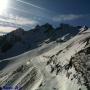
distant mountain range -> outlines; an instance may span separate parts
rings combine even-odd
[[[70,39],[76,35],[79,34],[84,31],[88,29],[88,27],[86,26],[74,26],[67,24],[62,24],[64,23],[60,24],[60,26],[56,28],[55,28],[51,25],[47,23],[45,24],[40,26],[38,25],[34,28],[28,31],[23,30],[25,29],[19,28],[3,36],[0,36],[0,59],[3,59],[11,57],[16,56],[27,51],[37,48],[44,45],[45,44],[47,44],[53,42],[62,43]]]

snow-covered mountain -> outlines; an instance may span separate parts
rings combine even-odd
[[[48,44],[55,41],[55,42],[60,43],[64,42],[68,40],[73,37],[79,33],[85,31],[83,30],[87,30],[87,29],[84,25],[84,27],[79,26],[75,26],[75,27],[68,24],[62,24],[64,23],[60,24],[60,26],[56,28],[55,28],[51,25],[47,23],[44,25],[40,25],[42,26],[37,25],[36,27],[31,30],[27,31],[25,31],[21,28],[19,28],[11,32],[6,35],[0,37],[0,59],[3,59],[11,57],[16,56],[30,50],[40,47],[46,44]]]
[[[43,39],[43,42],[38,42],[37,46],[41,44],[42,45],[37,48],[33,49],[25,53],[11,58],[5,59],[4,60],[0,62],[0,86],[2,87],[6,87],[6,88],[10,87],[14,88],[18,88],[22,90],[90,90],[90,47],[90,29],[85,26],[84,25],[84,30],[82,30],[83,28],[79,26],[77,27],[75,27],[69,26],[65,24],[65,26],[61,25],[59,28],[55,29],[56,31],[50,26],[51,29],[46,30],[46,25],[48,28],[48,24],[44,25],[35,27],[38,28],[27,32],[21,33],[22,38],[26,40],[30,38],[27,37],[31,36],[30,40],[36,44],[35,41],[36,40],[42,41]],[[57,40],[59,41],[60,40],[59,37],[63,39],[64,40],[62,44],[61,42],[60,44],[61,40],[58,44]],[[47,31],[49,35],[48,38],[41,33],[47,33]],[[55,36],[53,40],[51,38],[53,34],[50,33],[53,33],[54,31],[56,38]],[[66,38],[69,34],[70,36],[68,39]],[[75,33],[71,32],[76,29]],[[48,44],[44,44],[46,43],[47,40],[48,42]],[[34,38],[37,36],[38,39]],[[62,33],[60,33],[61,31],[62,29]],[[48,39],[50,40],[52,41],[48,41]],[[22,32],[24,31],[22,30],[21,30]],[[20,42],[22,40],[21,38]],[[65,41],[64,39],[65,37]]]

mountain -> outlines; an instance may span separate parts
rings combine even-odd
[[[85,26],[81,27],[81,26],[74,27],[70,26],[69,27],[66,23],[65,26],[61,25],[60,27],[55,29],[50,25],[46,24],[47,25],[40,26],[36,26],[37,29],[34,29],[26,32],[26,31],[21,30],[20,32],[25,32],[19,36],[23,39],[19,40],[19,42],[19,43],[23,41],[22,40],[26,39],[25,40],[29,39],[29,40],[35,43],[35,39],[36,40],[42,41],[40,46],[37,48],[30,50],[29,51],[17,56],[0,61],[0,87],[7,88],[17,88],[23,90],[90,90],[90,28],[88,28]],[[68,36],[69,34],[70,36],[70,38],[66,38],[64,42],[62,44],[61,40],[58,44],[56,41],[60,36],[60,38],[64,37],[64,38]],[[45,45],[45,40],[48,40],[49,37],[50,41],[46,44]],[[52,37],[55,39],[52,39],[50,38],[55,34],[56,37]],[[75,30],[74,29],[78,31],[73,32],[71,32]],[[48,27],[49,29],[49,30],[45,28]],[[16,29],[15,33],[18,32]],[[28,38],[28,37],[32,37],[33,38]],[[49,36],[47,34],[48,32]],[[38,44],[40,44],[39,41]],[[18,42],[17,40],[14,41],[16,41]],[[49,33],[50,31],[50,35]],[[36,37],[37,35],[37,39]]]
[[[52,42],[62,43],[68,40],[76,35],[84,30],[86,30],[89,28],[78,26],[74,26],[67,24],[62,24],[64,23],[60,24],[60,26],[56,28],[55,28],[51,25],[47,23],[45,24],[40,26],[38,25],[34,28],[30,30],[26,31],[24,29],[20,28],[17,29],[5,35],[0,37],[0,59],[3,59],[19,55],[27,51],[35,49],[44,45],[46,45]]]

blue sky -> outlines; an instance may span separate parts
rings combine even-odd
[[[86,25],[90,26],[90,0],[7,0],[8,2],[7,7],[2,11],[4,12],[0,14],[0,26],[2,30],[0,31],[5,32],[5,31],[7,32],[12,30],[13,29],[20,27],[22,27],[27,30],[31,28],[32,28],[38,24],[40,24],[40,25],[48,22],[49,23],[55,26],[57,26],[61,23],[69,23],[73,25]],[[1,3],[1,0],[0,1]]]

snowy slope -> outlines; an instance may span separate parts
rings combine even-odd
[[[88,41],[90,37],[90,29],[88,29],[88,30],[81,33],[77,35],[73,38],[66,42],[61,44],[60,43],[52,42],[48,44],[46,44],[34,50],[29,51],[23,54],[12,58],[6,59],[0,62],[0,66],[2,66],[3,63],[6,66],[1,68],[0,69],[0,86],[2,86],[2,87],[6,85],[14,87],[17,86],[23,90],[90,90],[90,88],[88,89],[84,79],[85,79],[82,75],[81,73],[77,72],[76,67],[74,67],[78,65],[78,68],[80,65],[74,63],[73,65],[72,60],[72,58],[79,52],[83,50],[87,47],[90,47],[89,41]],[[73,58],[73,62],[75,62],[74,60]],[[75,60],[77,61],[76,58]],[[89,85],[88,86],[89,88]]]

